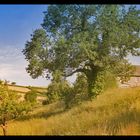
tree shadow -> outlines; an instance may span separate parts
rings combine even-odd
[[[67,109],[61,109],[62,110],[47,111],[49,112],[45,111],[47,112],[43,111],[45,112],[39,112],[35,114],[31,114],[23,116],[21,116],[20,118],[14,119],[18,121],[22,121],[29,120],[35,118],[35,119],[38,118],[43,118],[48,119],[49,117],[58,115],[63,113],[69,110]]]

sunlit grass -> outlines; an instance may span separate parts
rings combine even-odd
[[[69,110],[64,110],[64,104],[59,102],[53,104],[38,108],[31,113],[29,118],[20,120],[13,121],[9,122],[8,129],[8,135],[140,135],[140,88],[130,88],[128,89],[111,89],[105,92],[92,101],[86,101],[79,105]],[[2,131],[0,128],[0,133],[2,136]]]

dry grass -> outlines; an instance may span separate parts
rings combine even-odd
[[[25,92],[25,93],[31,90],[25,87],[12,86],[9,85],[8,87],[11,91],[12,90],[20,92]]]
[[[8,85],[8,87],[11,91],[12,90],[19,92],[25,93],[31,90],[27,87],[23,86],[12,85]],[[45,87],[32,87],[33,90],[34,88],[37,92],[42,93],[46,92],[47,90],[47,88]]]
[[[21,96],[19,100],[23,101],[24,99],[25,94],[31,90],[29,88],[24,86],[21,86],[17,85],[19,86],[15,85],[8,85],[8,87],[9,89],[14,91],[18,93],[16,94],[19,94]],[[42,100],[46,100],[46,95],[44,94],[47,90],[47,88],[43,87],[45,88],[41,87],[31,87],[37,91],[37,96],[38,94],[37,99],[37,101],[41,102],[40,101],[42,102]]]
[[[57,103],[42,107],[35,110],[31,113],[29,118],[24,120],[9,122],[8,131],[8,135],[140,135],[140,88],[131,88],[127,89],[114,89],[106,91],[104,94],[100,95],[92,101],[87,101],[78,106],[74,107],[70,110],[64,111],[64,105],[61,103]],[[2,134],[1,129],[0,134]]]

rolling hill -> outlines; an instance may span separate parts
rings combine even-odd
[[[37,101],[40,101],[41,102],[46,99],[46,96],[45,95],[47,91],[47,88],[45,87],[36,87],[26,86],[14,85],[10,85],[9,83],[8,87],[9,89],[14,91],[18,93],[17,94],[21,95],[21,96],[20,100],[24,100],[24,98],[25,94],[31,90],[31,88],[35,90],[37,93]]]
[[[119,89],[111,89],[96,97],[98,98],[91,101],[86,101],[79,105],[67,110],[64,109],[64,102],[58,102],[48,105],[43,106],[36,109],[28,116],[19,120],[16,120],[9,122],[8,135],[140,135],[140,87],[135,88]],[[1,129],[0,134],[2,134]]]

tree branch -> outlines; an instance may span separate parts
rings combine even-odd
[[[85,74],[86,70],[87,69],[76,69],[76,70],[68,74],[65,74],[62,76],[67,77],[71,76],[75,73],[80,72],[84,72]]]

